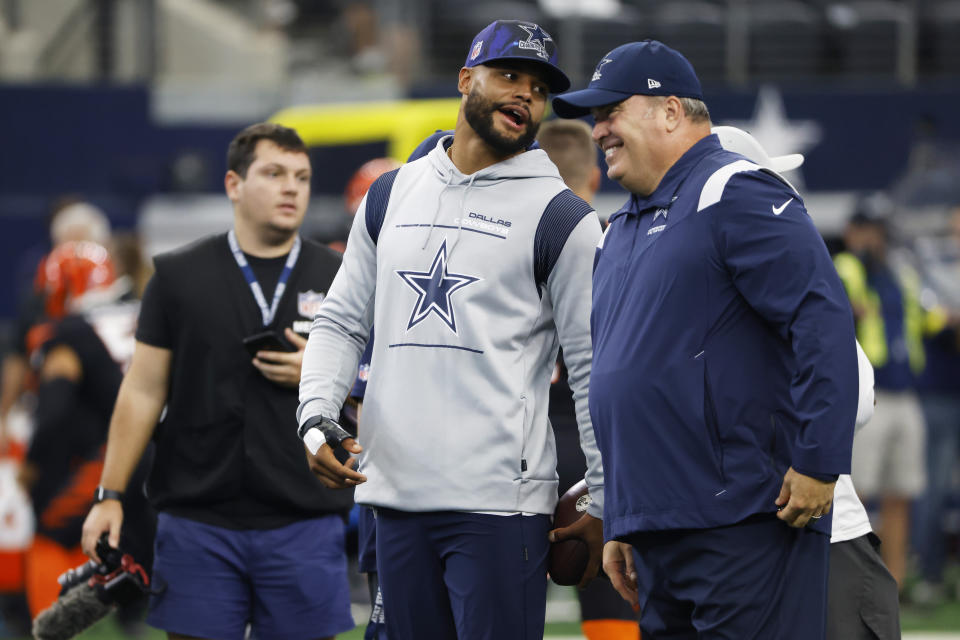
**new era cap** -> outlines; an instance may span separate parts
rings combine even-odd
[[[770,156],[755,137],[741,129],[729,126],[713,126],[711,132],[717,135],[724,149],[738,153],[744,156],[762,167],[768,168],[780,173],[796,169],[804,163],[804,156],[800,154],[788,154],[780,156]]]
[[[499,20],[490,24],[477,34],[468,53],[464,66],[469,67],[493,62],[497,60],[524,60],[537,62],[541,65],[546,75],[546,81],[551,93],[559,93],[567,90],[570,86],[570,81],[557,65],[557,52],[555,43],[550,35],[535,23],[515,20]]]
[[[672,96],[702,99],[701,85],[692,66],[683,55],[655,39],[621,45],[604,56],[599,63],[587,88],[582,90],[555,97],[552,104],[555,112],[561,117],[572,118],[587,115],[592,108],[618,102],[636,94],[656,96]]]

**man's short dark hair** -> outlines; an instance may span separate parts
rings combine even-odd
[[[556,119],[545,122],[541,128],[537,139],[540,145],[557,167],[563,181],[575,191],[588,185],[593,169],[597,166],[597,151],[592,139],[591,127],[582,120],[570,119]]]
[[[267,139],[286,151],[307,153],[307,147],[294,129],[270,122],[263,122],[249,126],[237,134],[229,145],[227,155],[227,168],[245,179],[247,171],[255,158],[255,150],[259,141]]]

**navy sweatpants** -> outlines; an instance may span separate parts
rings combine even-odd
[[[548,515],[508,516],[455,512],[413,513],[377,508],[377,559],[388,637],[392,640],[457,640],[540,640],[543,635],[546,598],[548,535],[551,525]]]
[[[820,640],[825,637],[829,544],[829,536],[811,530],[790,528],[771,514],[762,514],[733,525],[713,529],[647,532],[635,534],[627,540],[634,548],[642,613],[640,623],[644,640]]]

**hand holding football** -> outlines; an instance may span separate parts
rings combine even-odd
[[[576,585],[580,582],[587,567],[589,559],[589,547],[583,539],[571,538],[566,540],[551,543],[549,555],[548,568],[552,580],[559,585]],[[585,480],[581,480],[568,490],[559,500],[554,513],[554,528],[566,527],[574,523],[584,514],[591,501]]]

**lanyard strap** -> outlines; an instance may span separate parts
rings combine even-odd
[[[280,301],[293,268],[297,261],[301,247],[301,240],[298,234],[289,254],[276,286],[272,302],[268,309],[265,297],[261,287],[257,280],[255,275],[238,244],[234,230],[232,228],[227,235],[229,245],[232,253],[248,284],[261,311],[264,326],[268,325],[273,321]]]

